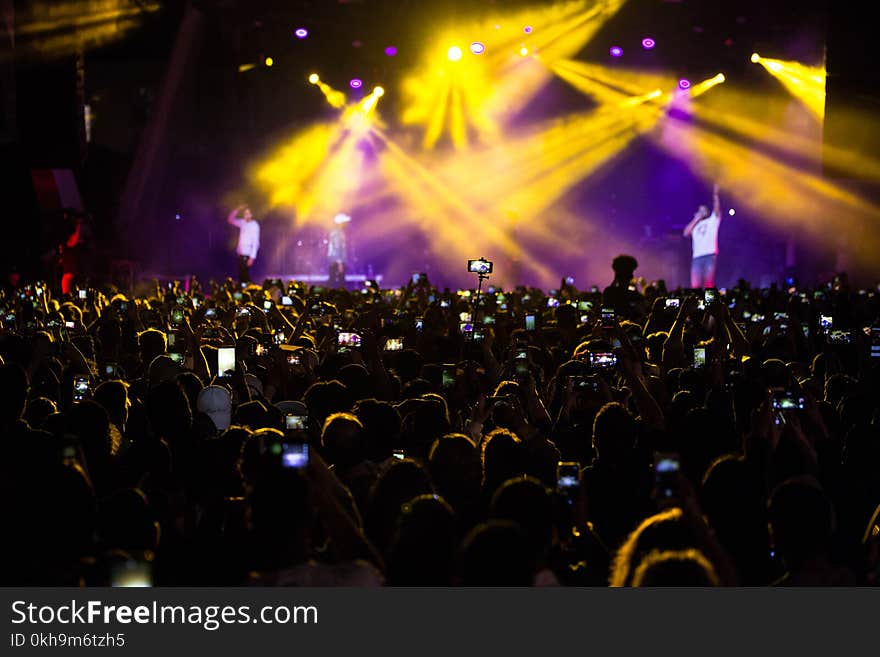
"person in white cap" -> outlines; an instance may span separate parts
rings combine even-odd
[[[223,432],[230,426],[232,410],[232,400],[229,390],[221,386],[207,386],[199,392],[196,402],[197,410],[207,415],[212,421],[218,432]]]

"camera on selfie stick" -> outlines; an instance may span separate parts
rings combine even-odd
[[[477,322],[477,311],[480,303],[482,282],[489,277],[493,270],[493,262],[483,258],[472,260],[468,260],[468,272],[477,274],[479,280],[477,293],[474,300],[473,320],[476,325]]]

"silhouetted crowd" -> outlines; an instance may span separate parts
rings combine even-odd
[[[63,295],[38,282],[3,290],[0,341],[0,493],[3,533],[0,583],[5,585],[542,586],[876,585],[880,580],[880,290],[851,288],[844,274],[816,287],[786,286],[667,290],[663,281],[635,281],[625,255],[610,287],[580,290],[567,278],[554,290],[440,290],[418,274],[402,289],[381,289],[372,280],[351,291],[277,280],[255,284],[152,281],[122,292],[107,286],[75,288]]]

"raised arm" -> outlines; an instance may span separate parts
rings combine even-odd
[[[720,221],[722,217],[721,211],[721,207],[719,195],[720,187],[718,183],[715,183],[713,190],[713,211],[718,220]]]
[[[236,208],[230,212],[227,218],[227,222],[232,225],[239,226],[242,220],[237,219],[237,215],[245,208],[241,205]]]

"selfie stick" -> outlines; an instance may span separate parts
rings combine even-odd
[[[481,289],[482,283],[484,279],[488,279],[489,275],[481,271],[478,271],[478,287],[477,294],[474,301],[473,320],[472,324],[477,325],[477,315],[481,293]],[[483,261],[487,260],[482,257],[478,260]]]

